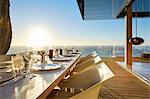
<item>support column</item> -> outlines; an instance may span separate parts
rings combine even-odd
[[[133,44],[129,43],[129,39],[132,38],[132,5],[127,7],[127,11],[125,19],[126,23],[126,27],[125,40],[125,61],[126,65],[127,65],[131,66],[132,64],[132,45]]]

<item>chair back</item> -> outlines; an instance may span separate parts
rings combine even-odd
[[[11,56],[7,55],[0,55],[0,62],[9,61],[11,60]]]
[[[74,68],[73,72],[80,72],[80,71],[85,69],[89,67],[94,65],[95,64],[99,62],[102,62],[102,59],[98,56],[95,57],[90,59],[88,59],[88,60],[83,62],[79,64]]]
[[[11,56],[7,55],[0,55],[0,77],[3,77],[0,79],[0,83],[1,82],[6,80],[4,79],[11,78],[7,76],[10,75],[11,73],[10,74],[11,70],[11,67],[12,63],[10,62],[11,58]],[[11,75],[11,77],[12,77],[12,76]],[[7,74],[8,74],[8,75],[7,75]]]
[[[87,60],[96,56],[97,56],[97,53],[95,51],[90,54],[86,56],[81,58],[79,61],[80,62],[78,63],[83,62]]]
[[[113,72],[107,67],[107,65],[103,62],[101,63],[87,72],[85,73],[84,72],[84,78],[83,76],[81,77],[81,74],[80,77],[82,78],[82,82],[84,79],[88,79],[89,80],[85,80],[88,82],[84,84],[90,83],[89,85],[87,89],[76,95],[68,99],[92,99],[90,98],[95,99],[99,99],[100,90],[102,85],[103,82],[104,84],[104,81],[108,80],[108,79],[113,77],[114,76]],[[92,83],[97,83],[95,84],[93,84],[93,86],[90,85],[92,85]],[[90,75],[95,75],[95,77],[93,76]],[[95,78],[90,78],[93,77]],[[91,86],[90,88],[89,86],[90,86]],[[86,74],[86,77],[85,75]],[[93,81],[90,81],[91,80]]]
[[[101,83],[99,83],[95,85],[87,89],[88,90],[83,91],[80,93],[69,98],[70,99],[92,99],[90,98],[95,99],[99,99],[99,91],[101,87]]]
[[[107,66],[103,61],[102,63],[98,64],[90,69],[84,72],[80,73],[80,74],[70,78],[70,79],[67,80],[70,82],[66,83],[66,87],[69,86],[73,88],[79,89],[83,89],[84,90],[100,82],[103,82],[114,76],[114,74]],[[65,86],[65,82],[63,86],[64,88]]]

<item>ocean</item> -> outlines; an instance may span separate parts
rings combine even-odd
[[[124,56],[124,46],[54,46],[50,47],[45,47],[43,48],[47,50],[50,49],[55,49],[59,48],[57,49],[61,48],[74,49],[78,50],[84,54],[82,54],[83,56],[87,55],[92,52],[95,51],[97,52],[99,56],[104,57],[111,57],[120,56]],[[150,53],[150,46],[133,46],[133,55],[131,56],[136,57],[140,57],[142,53]],[[32,50],[32,48],[31,47],[21,46],[11,46],[7,54],[12,54],[24,52],[28,50]]]

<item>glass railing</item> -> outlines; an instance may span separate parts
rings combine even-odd
[[[119,56],[123,57],[124,55],[124,46],[62,46],[64,47],[60,46],[55,46],[55,50],[57,48],[63,48],[72,49],[76,49],[83,53],[83,56],[85,56],[93,52],[94,51],[96,51],[99,56],[102,57],[115,57]],[[150,46],[133,46],[133,52],[132,56],[135,57],[141,57],[141,54],[146,53],[150,53]],[[29,49],[30,51],[31,47],[19,46],[12,46],[8,52],[7,54],[11,54],[24,52]],[[44,49],[54,48],[54,46],[52,47],[45,47]]]

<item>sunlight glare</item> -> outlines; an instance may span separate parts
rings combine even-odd
[[[31,47],[40,47],[49,46],[50,40],[49,32],[48,29],[42,27],[39,27],[31,29],[29,36],[28,42],[28,46]]]

